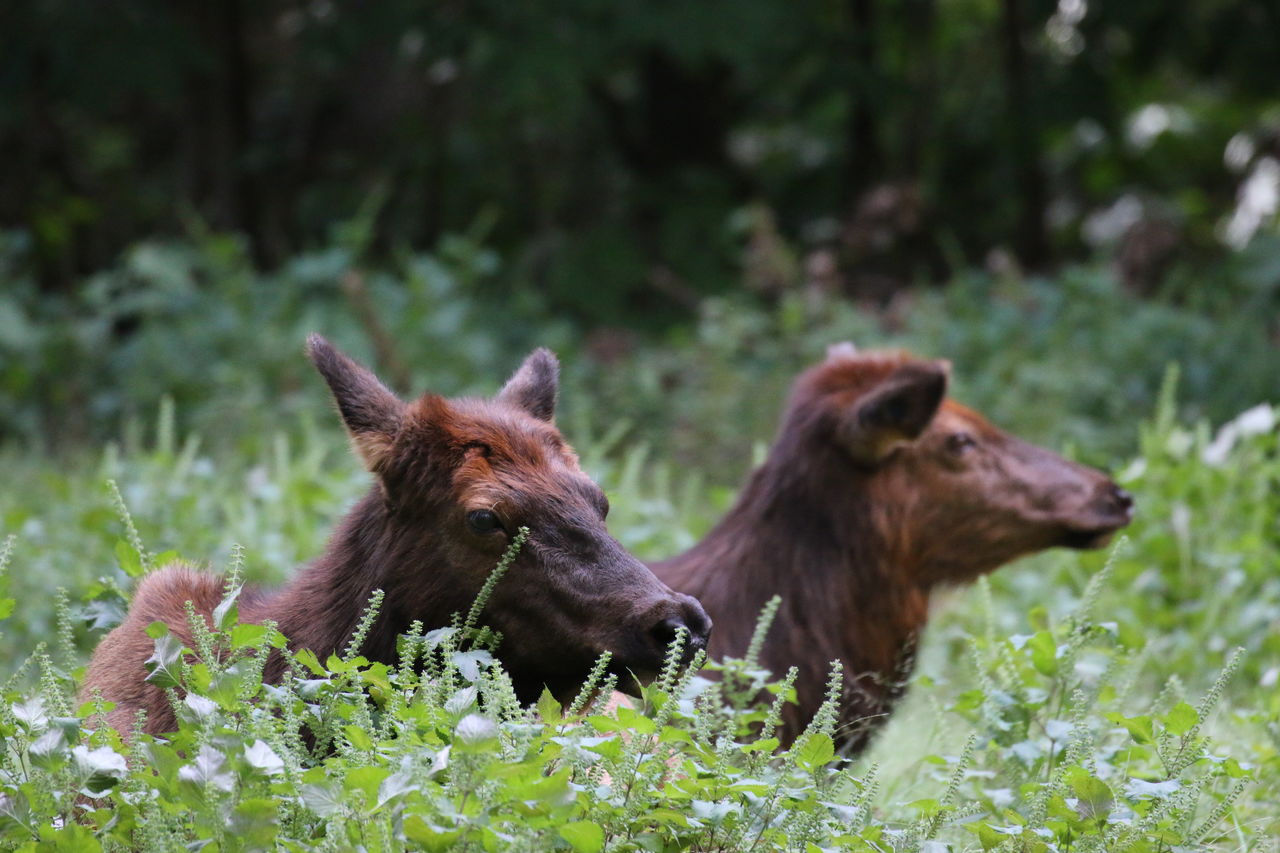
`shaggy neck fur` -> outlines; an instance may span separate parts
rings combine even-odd
[[[396,521],[378,489],[374,488],[345,516],[332,535],[324,553],[304,569],[284,589],[256,596],[243,607],[245,622],[274,618],[293,648],[312,649],[321,660],[346,647],[374,591],[381,588],[385,593],[383,604],[359,653],[370,660],[395,663],[397,637],[417,619],[430,628],[447,622],[452,613],[466,606],[455,590],[442,589],[431,567],[440,564],[431,540],[422,533],[428,525],[412,525],[413,536],[406,536],[406,524]],[[412,575],[415,581],[412,591],[398,588],[399,579]],[[268,668],[268,677],[277,676],[284,662],[273,659]]]
[[[779,445],[750,480],[733,508],[702,542],[684,554],[652,566],[657,575],[674,588],[699,598],[717,624],[709,648],[714,657],[744,654],[759,611],[774,594],[786,595],[762,653],[760,662],[780,679],[792,665],[800,668],[796,686],[799,706],[787,706],[783,731],[788,740],[797,736],[824,699],[828,671],[820,662],[839,660],[844,664],[845,688],[839,724],[840,742],[846,750],[859,750],[896,700],[911,669],[915,641],[927,618],[928,593],[911,582],[902,543],[890,542],[883,532],[895,527],[870,500],[865,474],[852,466],[844,454],[822,441],[805,446],[786,429]]]

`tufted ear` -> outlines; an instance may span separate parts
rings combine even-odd
[[[841,436],[856,459],[867,464],[876,464],[902,443],[913,441],[925,431],[937,412],[946,392],[950,364],[943,361],[920,361],[907,363],[896,369],[859,398],[850,411],[844,413],[841,426]]]
[[[307,346],[308,355],[329,386],[356,451],[370,471],[379,472],[386,461],[403,417],[405,405],[368,370],[335,348],[322,336],[313,334],[308,337]]]
[[[553,421],[558,392],[559,365],[556,357],[546,348],[538,348],[533,351],[508,381],[498,395],[497,400],[522,408],[532,416],[548,422]]]

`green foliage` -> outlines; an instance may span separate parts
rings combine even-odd
[[[633,457],[626,476],[648,476],[655,462],[672,461],[721,485],[739,481],[754,443],[770,438],[790,380],[835,341],[852,340],[862,347],[901,346],[955,362],[955,394],[1006,428],[1044,444],[1074,446],[1100,464],[1126,458],[1136,450],[1134,425],[1151,411],[1167,365],[1183,362],[1180,418],[1221,421],[1274,394],[1280,354],[1274,344],[1275,300],[1280,297],[1280,243],[1262,241],[1200,279],[1213,286],[1152,300],[1137,299],[1103,266],[1072,267],[1053,280],[969,272],[945,288],[904,290],[894,304],[880,310],[818,290],[796,289],[772,301],[744,294],[703,302],[695,324],[661,338],[587,337],[530,292],[516,287],[498,298],[481,286],[497,280],[498,256],[471,237],[454,236],[434,252],[400,256],[375,269],[361,263],[369,226],[357,218],[333,247],[300,255],[271,274],[256,274],[240,241],[207,233],[194,241],[142,243],[76,295],[52,301],[30,280],[9,274],[0,290],[0,386],[11,402],[0,409],[0,440],[65,452],[125,433],[134,444],[160,399],[173,401],[156,422],[156,440],[173,454],[236,452],[266,456],[280,426],[300,415],[336,435],[324,391],[299,351],[308,331],[322,331],[405,393],[489,393],[534,345],[550,346],[563,358],[565,387],[559,420],[600,466],[618,466],[619,447],[662,447],[662,458]],[[203,445],[176,447],[178,434],[200,434]],[[650,525],[655,539],[670,525]]]
[[[0,705],[0,846],[17,849],[166,850],[185,845],[219,850],[388,849],[459,850],[884,850],[1251,849],[1280,831],[1273,805],[1280,797],[1280,706],[1275,698],[1278,534],[1280,466],[1275,407],[1257,407],[1216,431],[1188,427],[1175,415],[1172,378],[1154,418],[1142,428],[1142,452],[1120,476],[1138,498],[1139,518],[1109,555],[1046,554],[1000,572],[959,597],[932,625],[921,652],[921,670],[908,700],[864,759],[846,762],[833,751],[830,705],[790,750],[778,751],[774,730],[794,674],[778,682],[749,657],[714,663],[718,679],[675,667],[680,648],[635,706],[605,704],[612,682],[604,659],[567,709],[547,695],[532,708],[521,708],[483,630],[483,602],[453,626],[415,626],[401,641],[397,666],[369,662],[353,647],[324,661],[300,651],[279,686],[261,684],[262,663],[285,642],[273,627],[237,624],[235,605],[243,579],[270,576],[314,551],[336,512],[363,485],[353,462],[337,463],[309,432],[299,444],[276,443],[265,459],[200,466],[200,452],[161,423],[156,443],[109,450],[101,465],[68,474],[48,469],[28,488],[6,494],[3,515],[14,534],[0,556],[0,599],[22,602],[0,625],[11,668]],[[102,726],[103,703],[76,699],[73,675],[85,649],[120,617],[134,573],[172,558],[154,551],[176,543],[186,552],[217,554],[230,579],[212,629],[193,619],[194,649],[185,650],[159,625],[149,679],[173,691],[181,730],[164,741],[137,735],[130,744]],[[637,536],[656,550],[708,523],[719,512],[701,487],[680,499],[680,485],[628,472],[644,466],[625,457],[601,474],[622,525],[649,517],[674,531]],[[46,592],[51,579],[82,594],[70,607]],[[762,638],[776,605],[762,613]]]
[[[368,235],[335,240],[329,247],[297,256],[271,274],[257,273],[240,239],[204,233],[183,242],[150,241],[134,247],[114,266],[88,278],[83,287],[62,298],[51,298],[34,280],[4,266],[4,244],[0,250],[0,389],[17,403],[0,411],[0,438],[61,450],[119,434],[128,421],[151,417],[157,400],[169,397],[187,429],[195,429],[216,443],[277,430],[270,419],[326,411],[326,398],[301,352],[307,333],[319,330],[366,363],[374,364],[396,390],[431,388],[446,395],[484,391],[534,345],[557,347],[566,341],[566,328],[543,311],[533,296],[521,295],[486,302],[472,297],[477,283],[491,277],[499,263],[494,253],[464,235],[449,239],[435,253],[401,257],[384,272],[369,271],[359,264]],[[494,324],[490,318],[501,309],[531,322]],[[162,417],[165,443],[175,435],[173,421]]]
[[[622,412],[645,427],[636,436],[722,483],[737,481],[752,443],[772,436],[780,408],[795,374],[816,362],[829,344],[849,339],[861,348],[901,347],[954,363],[952,395],[990,417],[997,425],[1049,446],[1069,445],[1094,464],[1111,465],[1134,453],[1135,426],[1153,410],[1168,365],[1183,363],[1178,412],[1183,419],[1223,421],[1257,402],[1276,399],[1280,354],[1272,339],[1276,310],[1266,307],[1279,291],[1251,290],[1262,281],[1238,266],[1218,270],[1219,298],[1206,295],[1194,305],[1136,299],[1103,268],[1079,267],[1052,279],[964,275],[943,289],[920,289],[900,295],[898,304],[882,311],[813,293],[796,293],[771,306],[746,297],[708,300],[690,337],[677,339],[677,346],[638,349],[636,356],[605,367],[588,362],[590,397],[601,411]],[[724,391],[750,387],[748,395]]]

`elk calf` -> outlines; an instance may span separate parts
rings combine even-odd
[[[360,653],[372,660],[395,662],[396,640],[417,619],[428,627],[446,624],[452,614],[467,609],[519,526],[529,528],[529,538],[490,599],[482,620],[506,637],[498,653],[523,701],[533,701],[546,685],[560,698],[573,695],[602,651],[611,651],[614,672],[646,681],[660,669],[666,648],[679,629],[689,631],[688,655],[706,645],[711,623],[695,599],[671,591],[609,535],[604,521],[609,506],[603,492],[580,469],[576,457],[552,422],[558,389],[558,364],[547,349],[534,351],[494,399],[447,399],[429,394],[404,404],[370,373],[316,335],[307,342],[310,358],[328,383],[356,452],[375,477],[375,484],[337,526],[323,554],[280,590],[244,589],[237,604],[244,622],[274,620],[294,648],[312,649],[322,659],[345,646],[372,592],[382,588],[385,602]],[[154,650],[145,626],[159,620],[191,647],[184,605],[188,599],[206,620],[223,595],[222,578],[174,565],[144,577],[124,622],[104,638],[92,656],[82,691],[85,699],[97,692],[116,706],[107,719],[119,732],[128,730],[138,709],[147,710],[147,733],[170,731],[176,720],[164,693],[146,680],[144,663]],[[268,663],[265,679],[277,680],[284,662],[276,656]]]
[[[714,656],[743,655],[761,607],[776,593],[782,597],[781,609],[760,659],[776,676],[798,665],[798,706],[787,706],[783,736],[793,740],[822,703],[829,660],[844,661],[846,690],[841,710],[839,740],[847,753],[861,750],[903,691],[916,641],[926,622],[930,595],[937,586],[967,582],[1020,556],[1056,546],[1098,548],[1131,519],[1132,499],[1105,475],[999,431],[976,412],[945,398],[949,365],[900,353],[858,353],[848,344],[833,347],[826,361],[802,374],[795,383],[775,443],[765,463],[750,478],[733,508],[704,540],[683,555],[651,565],[656,575],[674,588],[698,597],[718,624],[710,650]]]

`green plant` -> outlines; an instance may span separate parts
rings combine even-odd
[[[1138,517],[1109,555],[1052,552],[1007,568],[957,596],[929,625],[913,690],[867,754],[851,763],[834,754],[824,714],[791,749],[779,752],[773,732],[791,677],[761,671],[753,653],[683,673],[670,666],[634,707],[608,707],[612,678],[602,660],[575,701],[520,707],[493,653],[479,608],[447,626],[417,626],[402,639],[399,666],[362,660],[357,643],[324,662],[300,651],[280,685],[262,685],[260,663],[285,645],[272,627],[236,624],[235,602],[241,581],[278,579],[287,566],[313,555],[330,520],[366,483],[337,442],[304,424],[293,438],[261,436],[250,456],[217,455],[178,428],[168,405],[153,425],[79,464],[9,454],[4,468],[23,486],[0,494],[5,543],[0,550],[0,712],[0,846],[24,850],[312,849],[639,850],[1089,850],[1254,849],[1280,832],[1280,699],[1276,698],[1280,473],[1275,406],[1254,408],[1215,431],[1179,417],[1172,376],[1151,419],[1141,427],[1140,454],[1117,475],[1137,496]],[[75,696],[75,677],[87,649],[121,617],[136,576],[171,558],[174,546],[228,568],[228,593],[212,631],[197,629],[193,658],[158,630],[152,678],[179,688],[180,730],[172,739],[121,738],[101,725],[102,705]],[[720,514],[726,494],[620,443],[618,427],[613,436],[579,442],[583,458],[610,493],[617,533],[654,558],[692,540]],[[752,650],[768,640],[773,608],[765,608]]]

